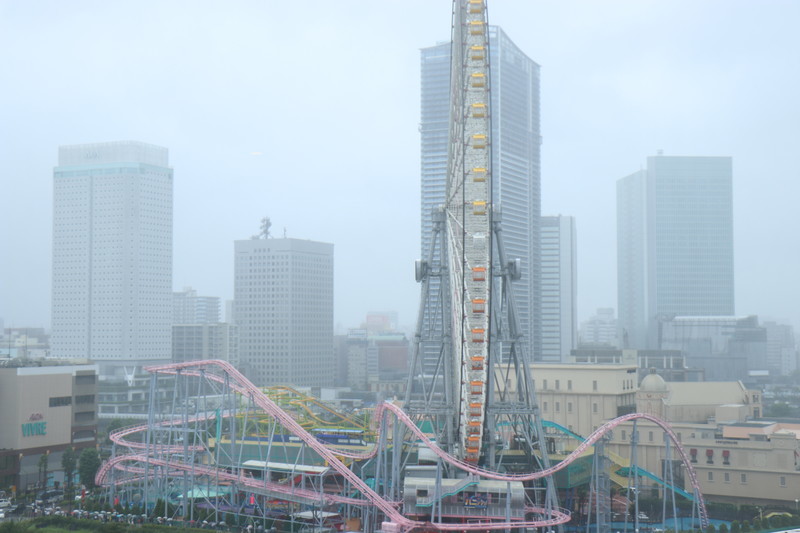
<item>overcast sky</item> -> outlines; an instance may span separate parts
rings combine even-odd
[[[419,257],[419,49],[450,38],[451,0],[226,1],[82,0],[0,0],[0,314],[7,326],[50,326],[52,175],[59,145],[120,140],[138,140],[168,147],[174,174],[174,288],[192,285],[200,294],[231,298],[233,290],[233,241],[256,233],[261,216],[271,216],[274,234],[335,243],[335,322],[344,327],[357,326],[369,310],[398,310],[401,324],[414,327],[419,290],[413,278],[413,261]],[[800,323],[800,208],[800,105],[800,1],[784,0],[489,0],[490,23],[501,26],[515,43],[542,67],[542,213],[575,215],[578,229],[579,318],[584,319],[600,306],[616,306],[615,180],[643,167],[649,154],[733,156],[737,313]]]

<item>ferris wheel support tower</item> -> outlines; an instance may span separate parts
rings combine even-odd
[[[450,125],[446,201],[434,218],[432,245],[427,260],[417,263],[417,279],[423,286],[414,351],[405,404],[406,411],[431,428],[439,445],[464,461],[493,469],[506,468],[510,449],[527,454],[528,464],[535,469],[548,469],[549,462],[523,335],[519,329],[512,284],[522,275],[518,261],[506,257],[503,245],[501,213],[492,203],[492,128],[489,32],[486,0],[454,0],[451,53]],[[557,506],[552,480],[545,477],[535,491],[538,502],[550,508]],[[438,278],[439,291],[431,290],[431,278]],[[425,358],[432,353],[439,353],[434,365]]]

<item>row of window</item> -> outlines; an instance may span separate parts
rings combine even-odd
[[[554,402],[554,412],[558,413],[561,412],[561,402],[556,401],[558,402]],[[542,408],[543,412],[548,412],[549,408],[549,403],[545,400],[542,404]],[[573,402],[567,402],[567,413],[573,413]],[[599,408],[597,403],[592,403],[592,412],[598,414]]]
[[[781,487],[786,487],[787,483],[786,476],[778,476],[778,485]],[[729,472],[723,472],[723,483],[731,483],[731,476]],[[740,473],[740,484],[748,484],[748,478],[746,473]],[[713,471],[709,471],[707,474],[707,480],[710,482],[714,482],[715,480]]]
[[[53,407],[66,406],[72,405],[73,398],[70,396],[66,396],[62,397],[49,397],[49,407]],[[95,395],[80,395],[75,397],[75,403],[80,404],[93,403],[95,399]],[[95,377],[93,376],[77,376],[80,377]]]

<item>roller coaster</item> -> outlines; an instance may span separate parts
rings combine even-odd
[[[515,473],[498,472],[448,454],[398,406],[386,402],[377,408],[372,422],[376,430],[376,443],[363,450],[349,450],[322,442],[226,361],[197,361],[146,368],[152,375],[152,388],[163,378],[174,387],[169,406],[159,404],[158,395],[153,395],[148,423],[118,430],[111,434],[114,452],[97,473],[96,483],[108,488],[110,499],[116,500],[121,493],[138,494],[140,503],[160,500],[174,504],[163,506],[164,518],[197,518],[201,509],[213,509],[215,521],[259,523],[265,526],[292,530],[308,516],[323,522],[335,514],[344,523],[365,531],[388,530],[487,530],[555,526],[569,522],[569,512],[525,503],[522,509],[507,509],[512,484],[547,478],[567,467],[619,425],[638,420],[649,420],[662,428],[688,471],[701,524],[708,521],[698,484],[688,457],[670,428],[661,420],[648,414],[630,414],[610,421],[585,438],[564,460],[543,471]],[[417,514],[420,502],[409,502],[401,490],[399,470],[415,468],[408,463],[421,448],[431,451],[437,465],[445,464],[463,474],[461,486],[429,495],[428,509],[438,509],[442,516]],[[272,423],[255,426],[266,444],[258,447],[259,460],[246,456],[243,445],[255,428],[245,422],[252,417],[263,419],[265,414]],[[299,448],[291,455],[270,437],[289,434],[298,437]],[[499,491],[487,481],[503,482],[505,489]],[[460,516],[454,516],[450,508],[460,506]],[[223,434],[228,437],[226,446],[220,446]]]
[[[112,432],[112,455],[97,472],[96,483],[107,488],[109,501],[143,506],[149,515],[192,520],[211,518],[213,522],[301,533],[324,533],[340,530],[371,532],[522,530],[532,528],[559,530],[572,519],[569,510],[560,507],[554,476],[592,451],[591,508],[598,533],[610,531],[609,467],[604,450],[611,430],[645,419],[665,431],[664,463],[682,462],[692,489],[693,513],[702,529],[709,523],[696,475],[686,454],[668,424],[648,414],[629,414],[607,422],[582,440],[567,456],[553,465],[548,453],[548,438],[539,411],[525,343],[518,324],[513,287],[521,274],[516,261],[505,256],[500,212],[493,205],[491,78],[486,0],[453,1],[450,89],[450,127],[445,202],[435,217],[433,243],[426,261],[417,262],[416,276],[423,289],[407,391],[402,404],[382,403],[372,414],[369,424],[339,415],[287,388],[264,392],[226,361],[197,361],[147,367],[151,378],[147,423]],[[629,493],[637,494],[643,473],[636,465],[636,442],[632,442],[624,484]],[[638,497],[634,497],[634,526],[638,530]],[[664,490],[665,511],[668,491],[675,511],[675,490]],[[676,486],[665,476],[664,489]]]

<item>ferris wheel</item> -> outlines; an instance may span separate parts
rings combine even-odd
[[[518,326],[512,283],[521,276],[518,260],[506,260],[499,211],[493,204],[492,137],[490,42],[486,0],[454,0],[450,68],[448,162],[443,205],[433,214],[433,232],[427,260],[417,262],[417,280],[422,283],[418,328],[404,405],[408,412],[431,427],[437,442],[465,462],[494,467],[502,449],[508,450],[510,442],[523,443],[529,460],[546,469],[548,460],[539,443],[542,433],[524,337]]]
[[[444,237],[449,279],[450,313],[452,344],[453,395],[458,402],[455,411],[459,413],[457,436],[462,456],[466,461],[477,463],[481,454],[488,391],[489,333],[491,321],[492,251],[491,144],[489,42],[486,6],[484,0],[462,0],[454,2],[453,32],[451,54],[451,106],[448,172],[444,210]]]

